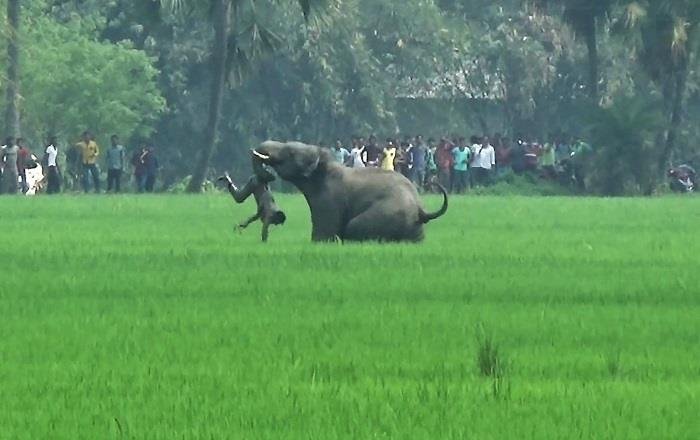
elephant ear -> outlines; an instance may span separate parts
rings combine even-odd
[[[315,172],[319,165],[320,161],[320,152],[317,147],[307,147],[303,152],[297,155],[296,159],[298,168],[300,173],[303,177],[308,178]]]

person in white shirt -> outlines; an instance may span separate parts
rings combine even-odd
[[[57,163],[58,152],[56,138],[52,136],[49,140],[45,153],[45,158],[44,160],[47,167],[47,194],[55,194],[60,192],[60,178]]]
[[[474,156],[472,162],[472,171],[477,185],[488,186],[491,181],[491,175],[492,171],[495,167],[496,162],[495,157],[495,149],[490,145],[488,137],[484,137],[480,144],[472,146]]]
[[[479,166],[479,156],[478,154],[481,147],[481,139],[477,136],[470,136],[470,144],[471,156],[469,167],[469,184],[471,188],[476,187],[478,182],[477,179],[478,178],[477,173],[478,173],[477,169]]]
[[[359,139],[355,138],[353,141],[353,146],[350,153],[350,166],[353,168],[365,168],[366,156],[365,147],[363,142]]]

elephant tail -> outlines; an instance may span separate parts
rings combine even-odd
[[[425,224],[442,216],[447,212],[448,208],[448,197],[446,189],[438,183],[433,184],[439,189],[443,196],[443,204],[441,208],[437,211],[433,213],[427,213],[421,209],[419,213],[419,224]]]

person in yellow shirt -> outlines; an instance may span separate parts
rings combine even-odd
[[[89,174],[92,178],[94,187],[96,193],[99,193],[100,187],[99,170],[97,166],[97,160],[99,156],[100,150],[91,133],[86,130],[82,135],[82,139],[76,146],[82,157],[82,172],[83,170],[82,181],[85,193],[89,192],[90,186]]]
[[[394,171],[394,164],[396,156],[396,147],[392,139],[387,139],[387,144],[382,153],[381,160],[381,168],[384,170]]]

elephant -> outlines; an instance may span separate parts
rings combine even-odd
[[[414,185],[400,173],[373,168],[348,168],[334,161],[329,151],[316,146],[295,142],[266,141],[252,151],[256,157],[275,170],[278,176],[296,186],[304,195],[311,211],[313,241],[344,241],[419,242],[424,238],[423,225],[444,215],[448,208],[448,198],[445,189],[438,185],[443,197],[442,207],[436,212],[430,213],[425,211]]]

